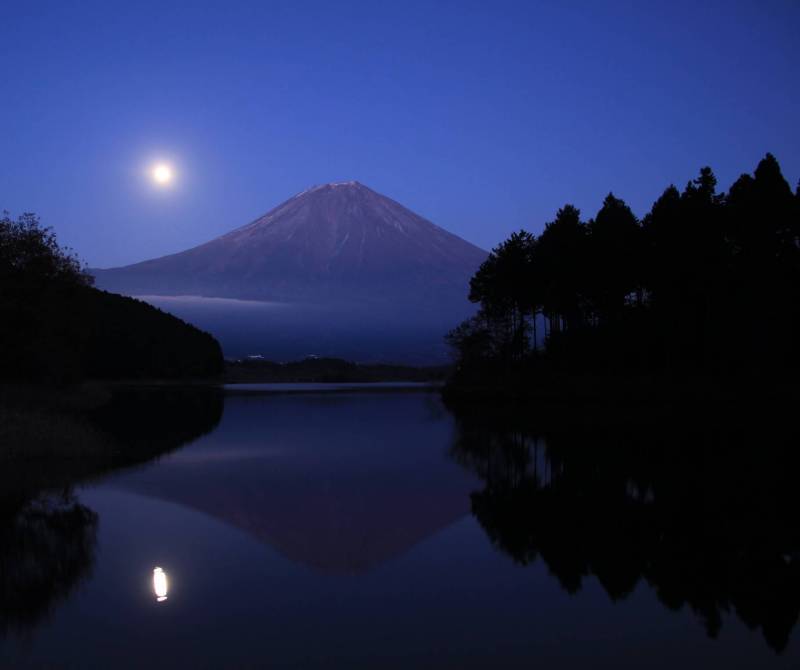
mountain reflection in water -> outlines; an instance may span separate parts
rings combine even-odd
[[[280,667],[530,667],[642,666],[643,658],[653,667],[785,667],[799,657],[794,630],[800,607],[800,533],[793,517],[798,508],[796,434],[768,421],[731,430],[682,426],[580,430],[572,426],[545,430],[518,414],[452,413],[431,393],[317,393],[297,395],[223,395],[214,389],[126,390],[89,419],[113,449],[113,463],[78,472],[72,488],[56,477],[59,494],[33,490],[0,503],[0,667],[142,667],[248,667],[268,662]]]
[[[594,574],[612,602],[625,600],[641,580],[648,582],[664,605],[675,611],[686,605],[701,619],[710,638],[718,637],[724,613],[732,611],[751,629],[760,629],[768,645],[777,652],[783,651],[800,612],[800,530],[796,516],[800,495],[797,483],[797,428],[778,424],[721,429],[688,424],[623,430],[552,431],[542,435],[516,417],[479,417],[473,414],[460,417],[452,458],[480,476],[485,486],[471,495],[471,509],[493,544],[522,566],[541,559],[566,592],[578,594],[586,577]]]
[[[116,484],[120,489],[194,508],[243,531],[297,563],[327,574],[357,574],[368,572],[469,514],[469,496],[476,479],[453,467],[443,452],[453,430],[452,418],[431,394],[360,394],[320,393],[303,396],[241,396],[227,399],[225,419],[212,440],[163,458],[158,468],[127,474]]]

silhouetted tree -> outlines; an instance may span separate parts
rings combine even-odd
[[[495,248],[470,281],[469,300],[482,304],[480,320],[501,339],[496,341],[495,350],[506,360],[521,360],[527,352],[529,344],[528,336],[530,328],[529,319],[533,311],[535,299],[531,294],[532,266],[532,253],[536,238],[523,230],[513,233],[508,239]]]
[[[798,368],[794,344],[800,336],[800,188],[793,194],[772,154],[767,154],[753,174],[740,176],[727,195],[717,192],[717,180],[710,167],[703,167],[681,192],[669,185],[640,223],[625,202],[609,193],[597,215],[585,225],[576,207],[565,205],[537,239],[525,232],[517,233],[496,248],[472,280],[470,298],[482,306],[473,323],[450,334],[462,372],[480,358],[483,371],[494,369],[514,370],[516,387],[525,387],[523,376],[532,372],[528,331],[541,311],[550,327],[544,356],[538,356],[538,368],[611,371],[621,369],[728,374],[742,371],[773,374]],[[508,375],[494,375],[495,381],[508,383]]]
[[[79,285],[85,286],[93,283],[92,277],[87,273],[72,250],[60,247],[51,228],[43,228],[37,216],[32,213],[21,214],[15,221],[11,219],[8,212],[3,212],[0,222],[0,285],[6,293],[11,286],[33,292],[50,284]]]
[[[0,220],[0,379],[70,381],[82,378],[205,377],[220,374],[223,363],[221,349],[214,338],[190,325],[143,302],[93,289],[91,278],[71,250],[60,247],[51,229],[42,227],[34,214],[24,214],[14,221],[5,213]]]
[[[580,327],[585,317],[588,275],[587,268],[588,255],[587,240],[587,227],[580,219],[580,211],[572,205],[567,204],[557,212],[555,220],[547,224],[535,247],[533,258],[535,285],[529,287],[551,324],[551,330],[560,330],[562,325],[568,328]]]
[[[742,333],[740,352],[746,359],[756,361],[759,366],[791,365],[792,341],[797,341],[798,306],[800,277],[800,245],[798,241],[798,220],[797,199],[781,173],[778,163],[770,153],[759,164],[753,176],[743,175],[732,186],[726,201],[725,231],[732,248],[730,263],[732,293],[738,298],[739,326]]]
[[[630,296],[636,295],[641,303],[642,265],[644,246],[639,222],[624,201],[609,193],[596,217],[588,223],[590,250],[588,260],[590,271],[590,289],[594,312],[601,321],[612,320],[621,314]]]

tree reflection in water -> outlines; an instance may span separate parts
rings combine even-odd
[[[70,493],[59,496],[40,496],[25,505],[15,513],[0,519],[0,636],[12,632],[19,633],[33,628],[48,616],[58,602],[66,599],[77,586],[90,575],[94,564],[98,519],[93,511],[78,503]]]
[[[19,461],[0,474],[0,638],[9,633],[30,631],[45,619],[57,603],[63,601],[91,574],[95,559],[98,518],[95,512],[82,505],[71,492],[73,486],[83,481],[96,478],[120,468],[140,465],[185,445],[214,429],[222,418],[223,392],[213,387],[168,387],[160,389],[138,387],[117,390],[107,404],[81,418],[100,443],[89,457]],[[55,490],[65,491],[57,496],[51,493]]]
[[[585,577],[593,574],[613,601],[624,600],[642,579],[652,586],[663,605],[676,610],[686,604],[701,618],[710,637],[718,636],[724,613],[733,611],[750,629],[760,629],[768,645],[778,652],[784,650],[800,609],[800,526],[795,522],[800,494],[797,484],[797,429],[738,427],[734,429],[680,427],[617,431],[551,431],[541,435],[508,415],[487,420],[471,415],[458,418],[459,431],[451,453],[454,459],[480,475],[486,486],[471,496],[472,511],[495,546],[523,565],[541,558],[566,591],[577,594]]]

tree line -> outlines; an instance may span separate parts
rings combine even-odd
[[[71,250],[60,246],[52,229],[42,227],[35,214],[24,214],[15,219],[4,213],[0,218],[0,381],[45,381],[63,383],[89,378],[110,379],[206,377],[221,374],[223,366],[221,347],[212,336],[144,302],[94,289],[93,279]]]
[[[480,306],[477,314],[447,335],[457,359],[457,376],[463,383],[519,371],[531,365],[572,370],[698,371],[711,374],[775,372],[796,367],[800,316],[800,187],[793,193],[773,155],[767,153],[752,175],[744,173],[725,194],[717,191],[717,181],[710,167],[706,167],[680,191],[670,184],[643,218],[639,220],[624,201],[610,192],[595,217],[585,222],[576,206],[565,204],[538,237],[522,229],[495,248],[471,280],[469,299]]]

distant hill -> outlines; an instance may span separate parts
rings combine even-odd
[[[299,193],[258,219],[209,242],[183,252],[118,268],[92,271],[100,288],[146,299],[215,333],[229,356],[260,352],[271,358],[299,358],[311,353],[375,360],[430,361],[443,358],[442,334],[474,311],[466,299],[469,280],[486,257],[486,252],[361,184],[353,181],[312,187]],[[282,309],[244,310],[239,306],[206,300],[221,298],[269,303]],[[196,296],[190,302],[175,296]]]
[[[366,365],[336,358],[325,358],[311,357],[303,360],[279,363],[262,359],[246,359],[227,361],[224,380],[228,383],[337,383],[342,384],[380,382],[405,382],[428,383],[444,382],[450,370],[449,366],[412,367],[408,366],[380,364]]]

